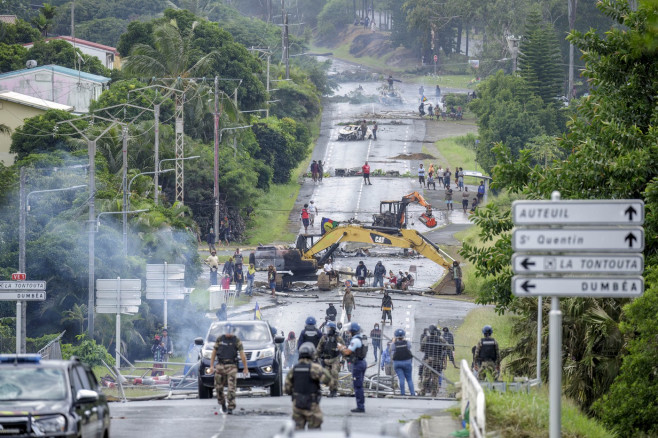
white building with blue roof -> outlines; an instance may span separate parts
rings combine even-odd
[[[92,100],[98,99],[101,94],[109,85],[111,79],[103,76],[82,72],[72,69],[55,65],[44,65],[0,74],[0,90],[8,90],[41,99],[73,107],[75,113],[87,113]]]

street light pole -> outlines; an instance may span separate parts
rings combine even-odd
[[[219,121],[218,88],[218,76],[215,76],[214,86],[215,88],[215,98],[214,103],[215,107],[214,122],[214,170],[213,174],[214,178],[214,190],[213,194],[215,215],[214,213],[214,228],[215,240],[212,244],[216,243],[219,235],[218,231],[219,201],[218,167],[219,167],[218,161],[219,149]]]
[[[127,192],[126,188],[127,180],[127,150],[128,134],[128,130],[127,126],[124,126],[122,131],[123,141],[123,149],[122,153],[123,157],[123,173],[122,178],[123,200],[123,206],[122,210],[124,211],[123,218],[123,252],[124,258],[127,257]]]
[[[20,167],[20,178],[19,195],[20,199],[19,206],[19,272],[26,273],[26,226],[27,214],[29,203],[29,196],[33,194],[40,193],[72,190],[84,187],[86,185],[79,185],[71,187],[56,189],[33,191],[25,195],[26,178],[25,167]],[[18,299],[16,307],[16,353],[21,354],[26,353],[26,316],[27,302]]]

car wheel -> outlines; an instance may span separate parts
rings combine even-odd
[[[201,379],[199,377],[198,382],[198,395],[199,399],[208,399],[212,397],[212,392],[213,392],[212,388],[207,388],[203,383]]]
[[[270,396],[273,397],[279,397],[283,395],[282,380],[282,370],[281,361],[279,361],[278,371],[277,376],[274,382],[270,387]]]

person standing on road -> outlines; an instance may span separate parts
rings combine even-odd
[[[490,376],[495,380],[497,380],[500,372],[500,356],[498,343],[492,336],[493,330],[490,325],[485,325],[482,330],[484,337],[480,340],[476,346],[475,354],[475,369],[478,373],[478,380],[485,380]]]
[[[420,184],[421,187],[425,187],[425,170],[422,163],[419,165],[418,172],[418,180]]]
[[[222,303],[220,307],[221,308],[217,310],[216,315],[218,321],[227,321],[228,319],[226,303]]]
[[[462,291],[462,271],[459,262],[455,260],[453,263],[452,269],[451,269],[453,277],[455,283],[456,295],[460,295]]]
[[[305,231],[304,232],[306,235],[308,232],[308,227],[310,224],[310,214],[308,208],[308,204],[304,204],[303,208],[302,208],[300,216],[300,220],[302,221]]]
[[[314,222],[316,215],[317,217],[318,211],[316,204],[315,206],[314,200],[311,200],[310,203],[308,210],[309,214],[309,220],[310,226],[314,226]]]
[[[449,210],[453,210],[453,198],[452,200],[453,194],[453,190],[451,189],[449,183],[446,187],[444,196],[445,196],[446,209]]]
[[[329,387],[330,391],[330,397],[337,397],[338,376],[341,366],[341,359],[339,349],[338,351],[339,345],[344,346],[343,338],[339,336],[335,322],[329,321],[326,326],[327,328],[327,333],[323,335],[318,344],[317,349],[317,355],[322,360],[322,364],[330,373],[333,381]]]
[[[172,339],[168,336],[168,331],[166,327],[162,329],[162,343],[165,349],[165,353],[163,359],[164,362],[168,362],[171,355],[172,357],[173,354],[173,349],[174,347]],[[166,368],[166,364],[163,366]]]
[[[440,85],[436,85],[435,92],[435,96],[439,101],[441,94],[441,90],[439,86]]]
[[[322,161],[320,160],[318,160],[318,178],[319,182],[322,182],[323,178],[324,170],[324,165]]]
[[[276,278],[277,272],[274,266],[273,265],[269,265],[267,275],[269,287],[271,291],[271,297],[275,297],[276,282]]]
[[[224,263],[222,274],[225,276],[228,276],[232,281],[233,277],[235,268],[234,261],[233,257],[230,257],[228,261]]]
[[[337,315],[337,311],[333,303],[329,303],[327,308],[326,311],[326,318],[329,320],[327,321],[331,321],[335,322],[336,320]]]
[[[223,413],[232,414],[236,406],[235,398],[236,394],[238,367],[238,355],[243,362],[243,377],[249,379],[249,371],[246,358],[241,340],[236,337],[234,333],[234,326],[229,323],[225,326],[226,332],[217,338],[211,355],[209,373],[215,373],[215,386],[218,402],[221,407]],[[228,388],[226,397],[223,390],[226,385]],[[228,401],[227,407],[226,398]]]
[[[364,184],[371,185],[372,185],[370,181],[370,167],[367,161],[366,161],[364,165],[362,167],[363,176],[364,180]]]
[[[356,269],[356,271],[357,283],[359,287],[364,286],[366,282],[366,278],[368,274],[368,270],[365,265],[363,261],[359,261],[359,263]]]
[[[308,425],[308,429],[320,429],[323,419],[322,413],[319,404],[321,397],[321,389],[320,384],[323,383],[331,385],[333,380],[327,371],[318,364],[312,361],[316,353],[315,348],[312,344],[306,343],[299,348],[299,363],[294,366],[291,371],[287,374],[284,391],[287,394],[292,396],[293,407],[292,418],[295,423],[295,430],[304,430]]]
[[[297,361],[297,339],[294,331],[290,331],[284,345],[284,354],[285,364],[286,368],[292,368]]]
[[[255,278],[255,274],[256,272],[254,264],[250,263],[248,268],[246,277],[247,279],[247,287],[245,293],[248,296],[253,296],[253,287]]]
[[[394,341],[391,345],[391,354],[393,362],[393,367],[395,372],[398,377],[401,394],[403,397],[405,394],[405,379],[411,396],[415,396],[412,373],[413,371],[413,357],[411,351],[411,343],[405,339],[406,334],[403,329],[396,329],[394,335]]]
[[[241,252],[239,247],[237,247],[234,253],[233,257],[234,261],[235,269],[242,269],[243,261],[243,256]]]
[[[390,352],[391,341],[388,341],[386,348],[383,348],[381,356],[381,364],[380,366],[382,370],[384,370],[385,375],[390,376],[392,375],[392,362]]]
[[[478,187],[477,192],[477,196],[478,204],[480,204],[483,202],[483,198],[485,194],[485,188],[484,181],[481,181],[479,186]]]
[[[365,119],[361,122],[360,126],[361,136],[361,140],[365,140],[365,139],[367,132],[367,124]]]
[[[354,413],[365,413],[365,401],[363,385],[367,364],[366,359],[368,348],[366,339],[361,333],[360,325],[356,322],[352,322],[350,326],[350,332],[352,336],[348,347],[339,348],[342,354],[347,357],[352,364],[353,385],[356,401],[356,408],[350,411]]]
[[[432,175],[430,174],[429,173],[427,180],[427,189],[429,190],[431,185],[433,188],[433,190],[436,190],[436,184],[434,179]]]
[[[215,242],[216,236],[213,228],[211,227],[209,230],[207,237],[207,243],[209,248],[209,252],[211,253],[216,250],[215,246]]]
[[[373,283],[373,287],[377,287],[379,285],[380,287],[384,287],[383,280],[383,279],[386,274],[386,269],[382,263],[382,261],[378,261],[374,269],[373,273],[374,279]]]
[[[160,335],[155,335],[153,344],[151,348],[151,351],[153,355],[153,359],[154,363],[151,373],[151,377],[160,376],[165,373],[161,370],[164,366],[164,356],[166,355],[166,351],[161,339]]]
[[[305,321],[305,327],[301,332],[297,344],[297,348],[299,349],[303,343],[310,342],[316,348],[322,336],[321,332],[316,326],[316,319],[312,316],[308,316]]]
[[[448,360],[453,364],[454,368],[458,368],[455,362],[453,353],[455,348],[454,345],[454,337],[447,326],[442,328],[443,333],[443,337],[448,345],[448,348],[445,349],[446,353],[444,357]],[[445,365],[444,368],[445,370]]]
[[[242,287],[244,282],[244,274],[242,266],[242,264],[238,265],[236,265],[234,276],[234,280],[236,285],[236,298],[239,297],[242,291]]]
[[[432,397],[436,397],[440,388],[441,382],[443,347],[445,343],[436,326],[432,325],[429,328],[429,333],[421,342],[421,352],[426,353],[427,357],[424,363],[423,376],[421,384],[421,394],[424,395],[430,393]]]
[[[346,286],[341,307],[343,308],[347,317],[348,322],[351,322],[352,310],[355,309],[355,300],[354,296],[351,291],[351,286]]]
[[[459,169],[458,178],[458,186],[460,191],[461,191],[465,188],[464,185],[464,173],[463,168],[460,167]]]
[[[421,100],[424,96],[424,87],[422,84],[419,88],[418,93],[419,91],[419,95],[421,98]]]
[[[373,328],[370,333],[370,337],[372,342],[375,362],[378,360],[377,352],[381,349],[381,344],[382,332],[380,328],[379,324],[375,323]]]
[[[376,120],[372,128],[373,140],[377,140],[377,136],[378,124]]]
[[[449,168],[446,168],[445,172],[444,173],[444,188],[446,188],[447,189],[450,185],[450,178],[452,174]]]
[[[313,182],[316,183],[318,179],[318,167],[316,159],[315,161],[314,159],[310,167],[311,171],[312,177]]]
[[[445,171],[439,163],[439,166],[436,173],[436,176],[438,180],[441,187],[445,189],[444,178]]]
[[[205,260],[205,264],[209,265],[210,277],[210,285],[218,285],[218,275],[219,261],[215,250],[212,250],[210,256]]]
[[[468,187],[464,187],[464,191],[462,197],[462,203],[463,211],[466,215],[467,213],[469,197],[470,193],[468,191]]]
[[[393,309],[393,304],[391,296],[389,294],[388,290],[384,290],[384,295],[382,298],[381,308],[382,312],[382,325],[385,325],[387,316],[390,321],[391,326],[392,324],[392,317],[391,312]]]

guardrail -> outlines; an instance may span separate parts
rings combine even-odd
[[[466,360],[461,360],[460,377],[462,395],[461,400],[461,415],[463,419],[468,407],[469,413],[469,423],[470,437],[484,438],[486,435],[485,398],[484,392],[477,379],[471,371],[470,366]]]

